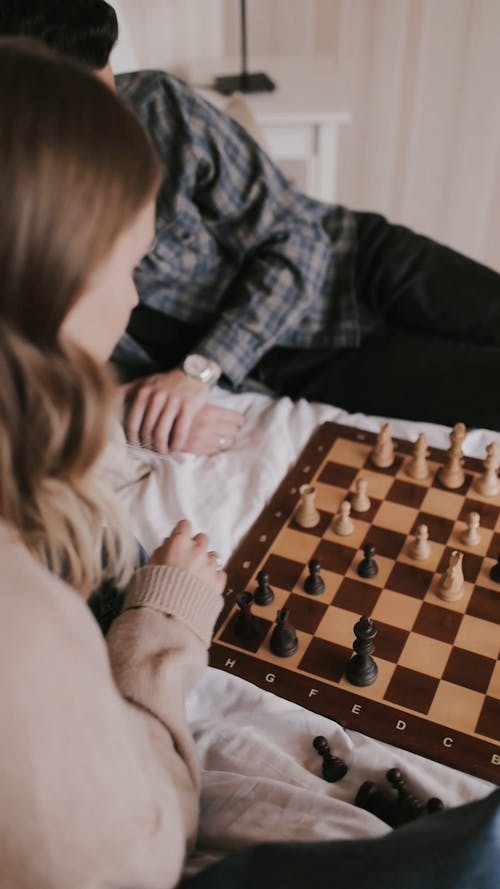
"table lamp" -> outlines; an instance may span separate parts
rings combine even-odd
[[[241,73],[234,75],[216,77],[214,81],[214,88],[219,92],[225,95],[229,95],[234,92],[238,91],[243,93],[258,92],[269,92],[275,90],[275,85],[271,79],[263,72],[249,73],[247,63],[247,37],[246,0],[240,0],[240,35],[241,57]]]

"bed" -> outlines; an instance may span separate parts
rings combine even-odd
[[[354,731],[345,732],[340,725],[225,672],[210,667],[188,701],[188,713],[202,768],[202,801],[198,847],[188,866],[188,874],[242,847],[259,841],[343,839],[381,836],[391,829],[382,821],[352,804],[359,788],[366,779],[383,784],[386,771],[396,766],[404,773],[412,790],[423,799],[438,796],[448,808],[488,795],[493,785],[483,780],[378,741]],[[252,393],[235,395],[216,388],[212,396],[214,403],[241,411],[247,419],[234,449],[206,459],[182,453],[163,457],[144,451],[134,451],[134,459],[150,473],[123,490],[123,497],[136,524],[137,537],[147,550],[154,548],[182,516],[190,520],[195,532],[205,530],[223,565],[254,522],[315,429],[322,422],[331,420],[378,433],[383,418],[347,413],[334,407]],[[318,734],[326,737],[331,747],[350,766],[346,777],[331,785],[321,778],[321,763],[311,741]],[[429,445],[447,449],[450,429],[429,424],[390,420],[393,435],[413,441],[424,431]],[[486,430],[471,430],[463,443],[465,455],[483,457],[487,443],[500,440],[500,435]]]

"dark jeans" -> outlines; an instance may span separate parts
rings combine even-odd
[[[500,790],[483,800],[434,815],[426,816],[379,839],[309,843],[281,843],[255,846],[233,855],[181,884],[183,889],[497,889],[500,884]]]
[[[259,381],[279,394],[330,403],[348,410],[452,425],[462,420],[466,425],[500,430],[500,275],[474,261],[404,227],[390,224],[380,215],[357,213],[358,241],[355,271],[355,281],[362,334],[361,347],[354,349],[303,350],[275,348],[262,360],[254,374]]]

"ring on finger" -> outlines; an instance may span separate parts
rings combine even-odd
[[[219,440],[219,446],[220,448],[224,448],[228,443],[228,439],[224,437],[220,437]]]

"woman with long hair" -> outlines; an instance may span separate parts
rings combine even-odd
[[[225,580],[203,534],[192,538],[189,523],[181,522],[143,569],[134,570],[135,548],[130,529],[104,473],[95,467],[118,416],[118,389],[105,365],[137,299],[131,274],[153,238],[155,197],[161,180],[158,161],[138,122],[105,85],[74,63],[60,59],[34,43],[5,39],[0,40],[0,569],[1,636],[0,649],[0,885],[12,887],[170,887],[176,883],[197,825],[198,777],[194,749],[184,715],[184,697],[202,671]],[[106,580],[127,589],[123,610],[104,639],[86,603],[87,596]]]

